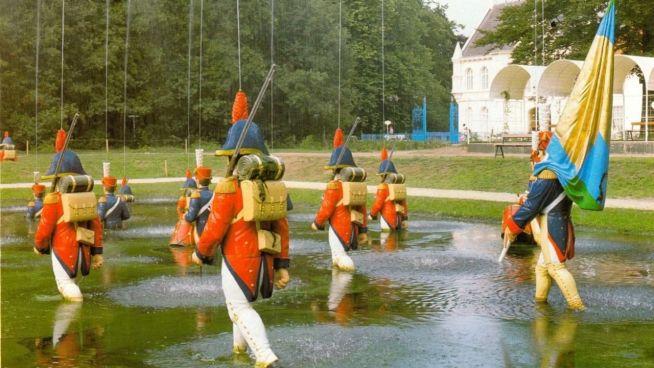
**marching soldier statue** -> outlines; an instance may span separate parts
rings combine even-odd
[[[323,195],[322,203],[311,226],[315,230],[322,230],[328,225],[328,235],[332,258],[332,265],[343,271],[354,271],[355,266],[353,261],[347,252],[352,249],[357,249],[359,244],[367,243],[367,218],[366,213],[367,187],[365,183],[366,175],[365,170],[356,166],[351,152],[343,140],[343,131],[338,127],[334,139],[334,148],[330,160],[324,168],[332,172],[332,180],[328,182],[327,187]],[[358,119],[350,133],[349,138],[357,124]]]
[[[208,187],[211,182],[212,176],[212,172],[210,168],[203,166],[203,159],[204,149],[196,149],[196,170],[195,174],[197,185],[197,189],[192,192],[187,212],[185,213],[184,218],[188,223],[194,223],[194,239],[196,244],[202,234],[209,216],[213,194]]]
[[[232,122],[225,144],[215,154],[229,159],[227,177],[217,184],[209,216],[192,258],[196,264],[213,264],[218,247],[222,254],[221,270],[222,286],[230,319],[233,323],[233,353],[238,354],[246,353],[248,345],[256,357],[256,367],[270,367],[278,360],[270,345],[262,320],[251,304],[260,297],[271,298],[274,286],[283,289],[289,281],[289,230],[286,216],[287,204],[287,194],[285,186],[281,180],[284,170],[283,163],[277,158],[270,156],[258,126],[248,118],[247,96],[240,90],[236,96],[232,112]],[[262,93],[260,94],[252,112],[258,107]],[[266,80],[268,84],[272,72]]]
[[[36,183],[31,186],[33,196],[33,200],[28,203],[26,217],[31,220],[38,220],[42,214],[43,204],[43,200],[45,192],[45,186],[38,183]]]
[[[76,153],[66,149],[68,142],[65,130],[59,130],[56,139],[56,152],[51,165],[44,179],[53,178],[52,191],[45,196],[41,218],[35,236],[35,244],[34,251],[38,254],[51,254],[53,271],[58,289],[65,300],[80,302],[84,298],[76,281],[79,273],[85,276],[89,274],[91,268],[97,268],[103,265],[102,246],[102,225],[96,211],[96,198],[93,192],[93,179],[86,174]],[[69,131],[73,131],[78,115],[76,115]]]
[[[104,162],[103,167],[104,175],[102,181],[104,192],[104,196],[101,197],[98,202],[98,215],[103,223],[105,229],[116,230],[124,229],[125,227],[124,221],[128,220],[130,217],[130,212],[127,204],[122,195],[115,195],[117,180],[115,177],[110,175],[110,162]]]
[[[377,189],[375,200],[371,209],[370,214],[371,219],[376,219],[380,213],[380,227],[383,232],[408,229],[408,215],[407,194],[404,175],[398,173],[393,163],[389,157],[385,146],[381,153],[381,163],[379,167],[377,175],[380,176],[381,182]]]

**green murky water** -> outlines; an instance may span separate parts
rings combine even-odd
[[[272,345],[286,367],[450,367],[613,366],[654,367],[654,245],[649,239],[613,234],[578,234],[577,257],[568,266],[575,276],[588,310],[582,313],[568,313],[559,291],[554,287],[547,307],[534,307],[532,270],[538,252],[529,246],[515,246],[502,266],[496,262],[500,243],[496,226],[429,219],[426,215],[412,221],[410,233],[381,239],[378,227],[371,226],[372,245],[352,254],[358,269],[354,275],[331,271],[326,233],[314,233],[307,229],[312,217],[308,208],[301,208],[292,214],[292,281],[286,290],[276,292],[271,300],[257,302],[256,307],[265,322]],[[2,214],[1,252],[2,367],[252,367],[254,360],[231,356],[231,328],[220,287],[219,268],[186,265],[186,249],[172,249],[166,245],[175,218],[174,203],[137,203],[127,231],[107,234],[105,249],[105,266],[80,282],[85,299],[82,305],[61,302],[53,279],[49,257],[36,257],[30,249],[34,228],[17,209],[5,209]]]

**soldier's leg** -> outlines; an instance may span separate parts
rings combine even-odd
[[[236,323],[233,323],[233,353],[238,354],[246,353],[247,351],[247,342],[244,337]]]
[[[228,311],[231,320],[237,326],[240,333],[240,337],[234,336],[234,342],[236,343],[238,339],[244,339],[255,354],[257,366],[266,367],[278,360],[277,356],[273,353],[268,340],[263,322],[257,312],[253,309],[235,280],[234,277],[226,266],[223,259],[221,273],[222,285]]]
[[[333,265],[337,267],[343,271],[354,271],[355,267],[352,259],[346,252],[338,236],[331,226],[330,226],[328,230],[329,243],[332,255],[332,261]]]
[[[57,258],[54,251],[51,252],[52,267],[58,289],[65,300],[77,302],[81,302],[83,298],[80,288],[76,283],[76,280],[69,277],[66,271]],[[81,249],[78,255],[78,261],[82,259]]]
[[[380,227],[383,233],[384,232],[389,232],[391,231],[391,227],[381,214],[379,215],[380,221]]]
[[[537,302],[547,302],[548,295],[551,287],[551,278],[549,275],[546,265],[545,265],[543,253],[541,252],[537,263],[535,267],[535,279],[536,283],[535,300]]]
[[[547,226],[547,217],[545,214],[544,219],[541,223],[542,224],[541,247],[547,268],[548,274],[552,277],[559,287],[569,307],[574,310],[584,310],[585,308],[577,289],[575,280],[564,264],[559,259],[555,247],[557,246],[551,242],[548,235]]]

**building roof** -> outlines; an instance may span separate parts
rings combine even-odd
[[[492,52],[503,51],[511,51],[514,47],[511,45],[504,45],[495,49],[493,45],[489,45],[479,46],[475,44],[483,35],[482,31],[494,31],[499,23],[498,19],[504,8],[520,3],[513,1],[493,5],[493,7],[488,10],[484,18],[475,31],[465,44],[462,53],[462,57],[468,57],[483,56]]]

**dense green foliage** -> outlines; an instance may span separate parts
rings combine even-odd
[[[499,19],[501,20],[495,31],[487,33],[476,44],[515,45],[512,55],[514,61],[523,64],[545,64],[560,58],[583,60],[593,39],[608,3],[606,0],[548,0],[544,2],[545,58],[544,63],[541,59],[543,23],[541,13],[542,0],[538,0],[536,4],[538,11],[538,22],[534,22],[534,1],[526,1],[514,6],[506,7]],[[654,12],[651,2],[639,0],[618,0],[616,4],[616,40],[615,49],[625,54],[654,56],[654,23],[652,19]],[[534,61],[534,25],[537,25],[537,59]]]
[[[131,1],[127,61],[127,101],[124,107],[123,90],[128,1],[110,1],[108,52],[108,88],[107,131],[113,146],[122,146],[123,134],[131,146],[174,144],[181,145],[189,133],[192,142],[198,141],[200,127],[203,142],[222,142],[229,124],[233,96],[239,88],[236,13],[236,1],[204,1],[202,33],[200,29],[200,0],[154,0],[150,1]],[[292,146],[309,135],[330,137],[337,124],[339,0],[290,0],[274,2],[274,60],[279,66],[274,82],[274,105],[271,110],[269,91],[256,119],[262,127],[269,144]],[[3,129],[9,129],[21,148],[27,140],[35,145],[35,101],[37,33],[37,3],[40,7],[38,143],[49,147],[60,124],[61,28],[61,1],[22,1],[0,0],[0,121]],[[443,8],[421,1],[385,0],[386,119],[394,120],[397,132],[410,130],[411,108],[426,95],[429,105],[429,130],[446,130],[450,83],[450,53],[456,40],[453,30],[456,26],[446,18]],[[76,133],[75,147],[102,147],[105,136],[105,1],[67,2],[65,6],[63,120],[68,121],[77,110],[82,118]],[[382,128],[381,31],[381,2],[376,0],[343,1],[342,56],[342,125],[349,126],[356,115],[363,117],[362,132],[380,132]],[[271,61],[271,0],[242,0],[240,10],[242,74],[242,86],[253,103]],[[189,20],[191,27],[190,114],[187,114],[188,80]],[[202,49],[202,88],[200,92],[200,45]],[[129,115],[138,115],[133,122]]]

